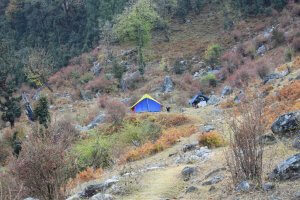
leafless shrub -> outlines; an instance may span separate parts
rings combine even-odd
[[[21,199],[21,195],[23,190],[23,188],[22,184],[17,183],[16,179],[12,176],[10,174],[0,173],[0,199],[3,200],[16,200]]]
[[[18,184],[23,184],[22,197],[30,196],[41,199],[50,199],[48,200],[61,199],[64,197],[64,186],[69,178],[75,176],[77,171],[74,165],[74,159],[68,154],[69,146],[71,138],[70,133],[74,131],[68,123],[62,123],[56,126],[58,127],[53,127],[42,133],[29,135],[26,141],[23,142],[21,152],[18,159],[14,159],[10,162],[9,173],[13,175]]]
[[[263,121],[262,114],[263,107],[261,100],[254,100],[253,103],[245,103],[241,104],[235,112],[235,116],[233,120],[229,123],[232,133],[231,133],[229,149],[226,155],[227,164],[231,173],[232,179],[234,184],[237,184],[244,180],[250,180],[257,181],[258,184],[260,184],[262,180],[262,161],[264,148],[263,147],[263,143],[259,140],[260,136],[264,133],[265,129],[265,125]]]
[[[106,107],[106,116],[108,121],[113,123],[114,124],[120,124],[123,120],[126,115],[127,109],[125,105],[121,102],[116,100],[109,101]]]

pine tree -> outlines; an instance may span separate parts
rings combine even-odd
[[[41,97],[39,100],[37,105],[35,109],[34,108],[34,113],[35,119],[39,121],[39,124],[43,125],[46,128],[48,128],[48,124],[51,120],[50,114],[49,111],[49,106],[48,99],[45,97]]]

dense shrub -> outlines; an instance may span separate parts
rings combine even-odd
[[[212,73],[208,73],[208,74],[202,77],[201,79],[201,83],[206,84],[204,85],[208,85],[214,87],[218,86],[217,85],[217,82],[216,75]]]
[[[285,42],[285,38],[284,33],[277,29],[273,30],[271,39],[273,40],[275,46],[277,46]]]
[[[220,64],[220,58],[222,50],[220,45],[216,44],[215,44],[208,46],[208,47],[205,52],[205,56],[204,57],[207,63],[213,67],[219,64]]]
[[[116,100],[112,100],[108,102],[107,101],[106,109],[106,119],[110,122],[116,125],[122,124],[121,123],[126,115],[127,109],[127,107],[121,102]]]
[[[300,82],[299,80],[295,80],[297,81],[291,83],[291,84],[284,86],[279,92],[277,96],[278,100],[281,101],[285,101],[283,100],[290,101],[294,101],[300,98]]]
[[[148,141],[152,141],[152,142],[156,141],[159,137],[161,133],[161,127],[157,124],[147,120],[141,123],[137,124],[133,124],[127,123],[124,127],[119,134],[120,134],[121,140],[123,143],[132,145],[132,144],[136,145],[140,145],[143,144]]]
[[[292,60],[293,54],[294,53],[293,50],[294,49],[288,48],[285,50],[285,60],[286,62],[290,62]]]
[[[83,74],[79,79],[79,80],[81,84],[85,84],[92,80],[94,79],[92,78],[94,78],[92,73],[91,72],[87,72]]]
[[[212,132],[204,133],[199,136],[198,140],[200,145],[207,146],[209,148],[214,148],[221,147],[225,145],[225,142],[222,136],[218,133],[214,131]]]
[[[105,77],[104,76],[100,76],[90,81],[86,84],[85,89],[94,91],[95,92],[110,93],[115,91],[116,90],[115,85],[113,80],[109,80]]]
[[[77,159],[77,164],[80,171],[84,170],[89,167],[98,168],[105,168],[111,166],[112,162],[111,154],[110,150],[111,146],[111,142],[106,138],[96,138],[92,137],[89,139],[83,140],[76,144],[74,148],[73,147],[73,152]]]
[[[298,52],[300,51],[300,37],[295,37],[293,40],[292,45],[294,50]]]
[[[243,104],[239,106],[239,108],[235,114],[239,116],[234,116],[230,125],[232,132],[230,139],[230,144],[228,152],[226,156],[228,166],[231,173],[232,179],[234,184],[237,184],[245,180],[254,180],[260,184],[262,180],[262,164],[263,152],[263,145],[262,141],[258,139],[264,133],[265,129],[265,124],[262,115],[263,108],[261,103],[257,100],[253,100],[253,104]]]
[[[263,79],[269,74],[270,70],[266,65],[261,65],[256,67],[256,72],[258,76],[262,79]]]

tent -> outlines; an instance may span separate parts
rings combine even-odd
[[[210,99],[204,95],[200,92],[201,93],[199,93],[193,97],[193,98],[189,100],[189,104],[194,105],[196,105],[202,101],[206,101],[206,102]]]
[[[144,96],[131,107],[131,110],[138,113],[143,112],[160,112],[162,109],[162,105],[156,100],[149,95],[147,94],[144,95]]]

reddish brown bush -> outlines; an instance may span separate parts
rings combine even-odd
[[[266,25],[264,22],[258,22],[260,23],[256,23],[254,27],[254,31],[257,32],[263,31],[265,29]]]
[[[299,52],[300,50],[300,37],[295,37],[293,40],[292,45],[294,50]]]
[[[105,109],[108,103],[109,99],[110,98],[106,95],[103,95],[98,98],[98,103],[100,107],[100,108]]]
[[[226,156],[228,166],[231,173],[232,179],[234,184],[237,184],[244,180],[254,180],[258,182],[256,183],[261,183],[262,179],[262,168],[263,148],[263,144],[261,140],[259,140],[260,136],[264,133],[265,129],[265,124],[263,120],[262,114],[263,108],[262,104],[258,100],[254,100],[252,104],[244,104],[240,105],[236,113],[238,113],[239,117],[233,116],[232,122],[230,123],[230,127],[232,131],[228,153]]]
[[[100,77],[97,77],[93,80],[88,82],[86,86],[85,85],[85,89],[90,90],[92,90],[96,92],[110,93],[114,91],[115,89],[114,81],[108,79],[102,76],[98,76]]]
[[[234,30],[233,32],[232,30],[232,35],[235,40],[238,41],[240,40],[242,36],[242,32],[239,30]]]
[[[265,77],[269,74],[270,70],[268,67],[269,66],[264,65],[260,65],[256,67],[256,72],[258,76],[262,79],[264,79],[264,77]]]
[[[184,73],[183,80],[184,82],[191,85],[193,82],[193,76],[191,74],[187,73],[185,75]]]
[[[222,60],[222,64],[226,69],[227,67],[227,69],[229,73],[233,73],[234,71],[238,69],[238,68],[241,63],[241,59],[242,61],[241,55],[236,51],[229,51],[225,53],[224,53],[221,59]]]
[[[121,124],[121,123],[125,117],[127,112],[127,107],[121,102],[116,100],[113,100],[109,101],[106,107],[106,117],[108,121],[112,123],[117,125]]]
[[[63,138],[62,135],[68,138],[68,135],[63,133],[59,134],[51,131],[45,132],[37,132],[34,136],[30,135],[26,141],[22,145],[22,150],[18,159],[11,162],[11,172],[14,176],[19,184],[23,186],[23,192],[25,196],[32,196],[41,199],[50,199],[48,200],[61,199],[64,197],[64,192],[63,187],[69,178],[74,176],[76,172],[73,158],[67,155],[69,145],[66,145],[65,141],[69,141],[69,139]]]

